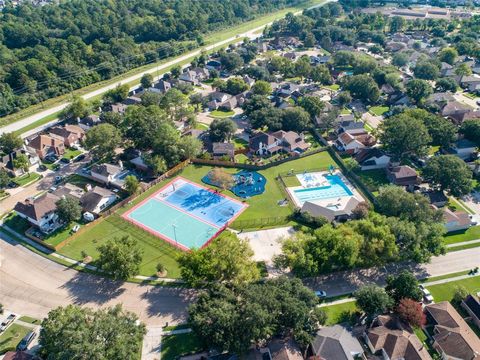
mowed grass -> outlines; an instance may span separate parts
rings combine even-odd
[[[387,178],[386,173],[384,169],[376,169],[372,170],[360,171],[362,170],[355,171],[355,173],[367,187],[371,192],[378,192],[379,188],[386,185],[391,184]]]
[[[469,278],[430,286],[429,287],[427,283],[427,288],[431,293],[434,298],[435,302],[447,301],[451,301],[453,298],[455,290],[458,286],[462,286],[466,288],[470,293],[480,292],[480,276],[476,276]]]
[[[349,302],[347,302],[334,305],[326,306],[322,306],[321,309],[325,311],[327,315],[327,320],[325,325],[329,326],[341,323],[352,323],[352,319],[354,318],[356,313],[359,311],[354,300]]]
[[[190,332],[191,333],[180,334],[174,335],[162,336],[161,343],[161,360],[174,360],[183,355],[193,354],[202,351],[203,347],[200,341],[196,335]]]
[[[453,244],[480,239],[480,226],[473,226],[475,227],[471,227],[465,231],[454,232],[450,233],[444,237],[445,243],[446,245]]]
[[[163,240],[145,231],[125,220],[119,216],[129,209],[154,193],[172,179],[167,179],[144,192],[129,204],[119,209],[116,213],[97,223],[83,228],[68,244],[58,250],[59,253],[77,260],[83,260],[85,255],[91,256],[95,261],[98,257],[97,247],[109,239],[117,237],[129,236],[137,241],[143,252],[143,261],[140,268],[139,275],[152,276],[156,274],[156,266],[159,262],[163,264],[167,270],[167,278],[180,278],[180,271],[176,259],[181,251]],[[335,162],[326,151],[282,164],[259,172],[267,178],[266,190],[264,194],[246,200],[249,206],[232,225],[233,228],[243,220],[248,221],[274,217],[286,217],[292,213],[292,208],[287,206],[281,207],[276,203],[287,196],[275,179],[278,174],[292,170],[326,169]],[[189,165],[178,174],[183,177],[205,186],[201,180],[212,168],[211,166]],[[230,168],[224,170],[230,173],[236,173],[240,169]],[[229,191],[224,191],[225,195],[236,198],[234,194]]]
[[[215,110],[210,113],[210,116],[218,118],[223,118],[230,117],[234,115],[235,115],[234,111]]]
[[[382,115],[389,110],[389,107],[387,106],[374,106],[369,109],[369,110],[372,114],[376,116],[380,116]]]
[[[33,172],[30,173],[26,174],[25,174],[18,177],[13,180],[14,182],[20,186],[24,186],[32,183],[39,180],[41,177],[41,175],[37,173]]]
[[[30,330],[29,328],[16,324],[11,324],[7,329],[0,337],[0,354],[3,354],[8,351],[14,351],[18,344],[22,339]]]

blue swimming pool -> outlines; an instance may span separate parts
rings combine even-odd
[[[326,186],[301,189],[294,190],[293,192],[295,196],[301,204],[307,201],[312,201],[322,199],[337,198],[341,197],[352,196],[353,194],[352,192],[343,181],[340,176],[336,175],[324,175],[328,181],[330,185]]]

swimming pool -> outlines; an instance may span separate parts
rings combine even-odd
[[[293,190],[293,194],[301,204],[307,201],[313,201],[321,199],[337,198],[349,196],[353,196],[352,192],[347,186],[339,175],[324,175],[329,184],[328,186],[315,187]]]

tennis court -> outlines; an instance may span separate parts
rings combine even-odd
[[[122,216],[127,220],[157,236],[184,250],[203,247],[206,245],[244,211],[247,205],[180,177],[178,177],[154,194],[127,212]]]

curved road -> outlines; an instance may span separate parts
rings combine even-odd
[[[121,303],[125,309],[136,313],[142,321],[149,325],[165,325],[166,322],[173,323],[186,321],[186,307],[194,300],[195,294],[193,290],[126,283],[111,280],[70,269],[45,258],[12,241],[8,241],[3,234],[0,240],[0,303],[9,310],[39,318],[44,318],[51,309],[70,304],[77,304],[96,308],[106,306],[110,306]]]

